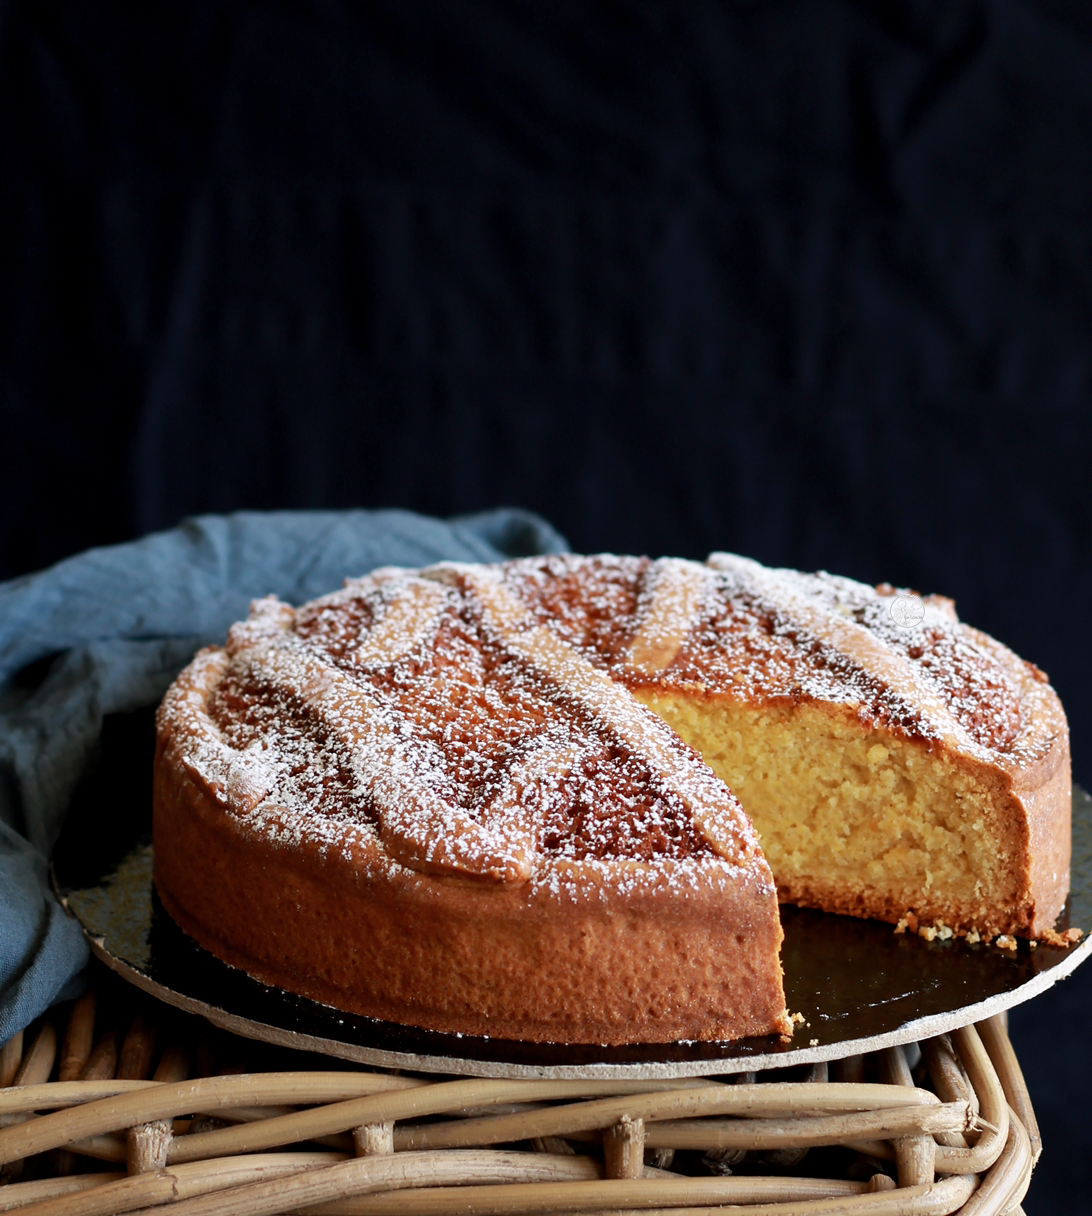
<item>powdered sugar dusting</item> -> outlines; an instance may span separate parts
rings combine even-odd
[[[823,573],[812,575],[786,570],[769,570],[732,555],[714,554],[709,562],[719,573],[721,611],[690,639],[689,670],[703,670],[708,686],[734,688],[742,697],[812,699],[853,706],[862,722],[918,738],[943,739],[987,761],[1016,747],[1024,721],[1020,690],[996,655],[978,643],[981,636],[959,624],[950,601],[928,596],[922,621],[912,629],[900,628],[889,614],[894,588],[875,588]]]
[[[566,703],[648,766],[651,786],[661,785],[681,797],[702,834],[717,854],[734,862],[757,853],[757,837],[724,786],[662,721],[642,706],[626,690],[544,626],[536,624],[523,605],[507,591],[496,571],[469,568],[462,574],[465,583],[485,610],[487,620],[499,630],[508,649],[542,677]]]
[[[455,874],[487,881],[531,882],[555,889],[599,884],[604,865],[618,884],[664,883],[695,869],[747,873],[760,886],[771,885],[754,833],[731,794],[672,732],[574,647],[540,628],[522,603],[503,590],[499,573],[491,577],[499,598],[489,606],[465,568],[443,567],[421,573],[386,572],[379,580],[360,580],[295,612],[275,601],[258,601],[249,620],[233,628],[228,651],[205,660],[217,670],[192,697],[201,716],[199,754],[218,757],[201,774],[227,790],[225,754],[263,774],[245,800],[225,799],[248,828],[286,845],[305,839],[346,856],[362,844],[381,845],[391,863],[427,874]]]
[[[951,601],[938,596],[924,596],[924,617],[913,629],[899,628],[889,612],[897,590],[886,585],[876,588],[837,576],[768,568],[729,554],[714,554],[706,565],[670,559],[674,579],[705,576],[704,591],[690,600],[688,633],[669,664],[659,672],[646,673],[630,661],[631,648],[649,615],[661,562],[618,556],[528,558],[502,566],[504,582],[540,622],[626,686],[679,688],[735,697],[752,703],[807,700],[844,705],[865,723],[921,740],[948,740],[986,761],[1022,763],[1048,750],[1052,735],[1036,733],[1035,723],[1054,696],[1033,670],[999,644],[959,622]],[[672,630],[665,620],[658,633]]]
[[[917,628],[900,630],[887,612],[893,592],[832,577],[765,570],[741,559],[715,557],[710,564],[630,558],[529,558],[496,567],[441,566],[418,572],[386,569],[295,611],[271,598],[255,602],[249,619],[232,628],[226,650],[203,652],[164,702],[162,719],[187,738],[185,764],[252,831],[289,846],[305,839],[332,853],[428,874],[453,874],[488,882],[528,882],[560,892],[600,884],[686,883],[695,870],[770,884],[753,831],[732,795],[693,752],[627,690],[649,682],[751,699],[812,698],[845,705],[863,720],[924,739],[954,738],[984,758],[1030,754],[1043,744],[1029,741],[1022,724],[1050,689],[1031,677],[1016,686],[1008,651],[959,623],[949,602],[929,597]]]
[[[645,581],[646,587],[640,599],[637,627],[626,649],[626,661],[643,674],[653,676],[665,670],[674,660],[693,629],[704,613],[710,578],[708,571],[695,563],[673,559],[661,559],[652,566]]]

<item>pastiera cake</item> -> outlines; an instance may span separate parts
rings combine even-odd
[[[266,981],[354,1012],[437,1030],[557,1042],[652,1042],[790,1032],[780,977],[777,899],[963,934],[1047,933],[1068,893],[1069,769],[1065,715],[1043,675],[991,639],[959,623],[949,600],[915,600],[831,576],[772,570],[720,553],[705,564],[670,559],[543,557],[490,566],[441,565],[420,571],[382,569],[300,609],[262,599],[221,648],[202,651],[169,690],[159,714],[155,783],[155,881],[167,911],[210,951]],[[891,611],[912,602],[920,618]]]

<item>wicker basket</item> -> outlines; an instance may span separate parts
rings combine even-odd
[[[213,1029],[145,999],[100,971],[94,991],[0,1048],[0,1209],[58,1216],[101,1216],[169,1207],[173,1216],[251,1216],[289,1212],[439,1216],[450,1213],[661,1212],[687,1216],[744,1204],[751,1216],[857,1213],[885,1216],[956,1213],[973,1216],[1018,1212],[1040,1149],[1035,1118],[1002,1018],[915,1045],[815,1066],[718,1079],[576,1081],[456,1079],[344,1068],[336,1061],[256,1044]]]

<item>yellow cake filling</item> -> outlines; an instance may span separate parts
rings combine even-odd
[[[987,792],[976,772],[918,741],[900,738],[880,729],[863,730],[852,710],[827,704],[749,705],[718,698],[689,699],[638,689],[635,694],[692,746],[735,793],[755,825],[783,898],[792,902],[839,901],[838,892],[845,892],[845,909],[890,919],[911,911],[924,920],[936,919],[932,909],[959,910],[959,922],[948,927],[988,929],[1001,909],[980,899],[981,893],[1009,887],[1014,843],[998,838],[995,812],[987,811]]]

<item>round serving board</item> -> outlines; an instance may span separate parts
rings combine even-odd
[[[773,1036],[725,1042],[686,1042],[618,1047],[531,1043],[428,1032],[346,1013],[267,985],[217,960],[185,935],[162,909],[152,885],[152,847],[146,843],[133,848],[96,883],[73,883],[76,870],[56,857],[54,879],[63,903],[81,921],[94,953],[113,970],[143,990],[236,1034],[375,1066],[488,1077],[617,1078],[646,1079],[733,1073],[828,1060],[925,1038],[986,1018],[1039,994],[1070,973],[1092,950],[1092,935],[1068,949],[1020,941],[1015,951],[955,939],[927,941],[912,934],[896,934],[890,924],[782,907],[785,940],[782,952],[788,1008],[804,1016],[789,1044]],[[1073,797],[1073,859],[1071,896],[1059,929],[1072,924],[1092,930],[1092,798],[1077,788]]]

